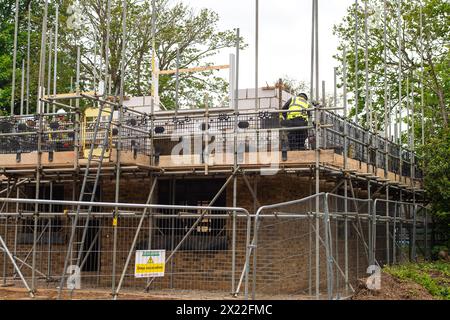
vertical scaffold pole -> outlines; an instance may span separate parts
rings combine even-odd
[[[423,4],[421,0],[420,7],[420,40],[421,62],[421,78],[420,82],[421,94],[421,140],[423,146],[425,143],[425,124],[424,103],[424,68],[423,47]]]
[[[118,124],[118,135],[116,151],[116,170],[115,193],[115,202],[118,203],[120,199],[120,188],[121,166],[121,155],[122,143],[121,139],[122,135],[122,124],[123,114],[124,94],[125,70],[125,59],[127,43],[127,30],[126,26],[127,12],[127,1],[123,0],[122,4],[123,8],[122,23],[122,41],[121,64],[120,93],[120,100]],[[116,275],[117,253],[118,221],[119,208],[115,206],[113,221],[113,250],[112,273],[112,293],[114,296],[115,290]]]
[[[20,115],[22,116],[24,113],[24,91],[25,73],[25,62],[26,61],[22,60],[22,66],[21,79],[21,83],[20,100]]]
[[[312,11],[312,15],[311,22],[312,20],[311,33],[311,46],[310,75],[310,101],[314,101],[314,54],[315,32],[314,28],[315,14],[315,9],[314,11],[315,6],[315,2],[316,1],[312,0],[312,8],[311,13]],[[311,106],[312,108],[312,103]]]
[[[47,279],[51,279],[51,271],[52,245],[52,238],[51,240],[52,234],[52,220],[51,216],[48,220],[48,228],[47,249]],[[49,190],[49,199],[52,200],[53,198],[53,181],[50,181]],[[49,206],[49,212],[53,212],[53,206],[51,203]]]
[[[76,155],[74,161],[74,168],[77,174],[79,173],[79,157],[81,137],[80,134],[80,121],[81,117],[80,104],[80,100],[78,97],[75,102],[75,142],[74,151]],[[80,74],[81,54],[81,50],[79,44],[77,47],[77,52],[76,75],[76,80],[75,89],[77,97],[81,96],[80,95]],[[72,82],[71,86],[72,87]]]
[[[260,108],[259,93],[259,0],[255,0],[255,110],[259,110]],[[256,132],[256,150],[259,150],[259,144],[260,134],[258,129]]]
[[[42,104],[41,100],[43,91],[42,87],[44,82],[45,65],[46,45],[47,24],[48,6],[48,0],[45,1],[44,12],[44,16],[42,25],[41,38],[40,64],[39,67],[38,86],[37,105],[37,109],[36,113],[40,113],[41,112]]]
[[[14,115],[15,93],[15,81],[16,73],[17,51],[17,42],[18,32],[19,10],[19,0],[16,0],[15,7],[15,20],[14,35],[14,39],[13,60],[12,80],[11,99],[11,106],[10,115]]]
[[[42,89],[41,87],[44,81],[45,67],[45,54],[46,40],[47,26],[48,4],[48,0],[46,0],[44,8],[44,16],[42,28],[41,47],[38,92],[38,112],[39,116],[38,123],[38,137],[37,155],[35,191],[35,199],[39,199],[40,179],[42,147],[43,123],[43,115],[44,109],[40,100],[42,96]],[[36,292],[36,254],[38,223],[39,207],[36,203],[33,217],[34,221],[32,257],[32,279],[31,288],[32,292]]]
[[[411,148],[410,139],[410,75],[406,75],[406,94],[405,99],[406,99],[405,103],[406,107],[406,143],[407,149],[406,147],[408,158],[410,155]]]
[[[347,54],[346,47],[344,47],[343,52],[343,92],[344,122],[344,171],[347,170],[348,162],[348,138],[347,109]],[[344,221],[344,269],[345,285],[346,293],[349,289],[348,266],[348,214],[347,216],[348,210],[348,180],[347,182],[348,177],[345,171],[344,184],[344,198],[345,196],[344,205],[345,218]]]
[[[241,29],[237,28],[236,33],[236,53],[235,76],[235,80],[234,82],[236,87],[235,91],[234,114],[234,118],[233,143],[233,171],[235,172],[237,168],[237,141],[238,119],[238,92],[237,85],[238,87],[239,65],[240,30]],[[235,291],[235,277],[236,249],[236,211],[233,212],[232,225],[232,273],[231,277],[232,283],[231,292],[234,293]],[[233,180],[233,207],[237,207],[237,175],[234,175]],[[247,251],[251,248],[246,248]]]
[[[355,0],[355,54],[355,123],[358,124],[359,102],[359,88],[358,90],[359,84],[358,80],[359,66],[359,39],[358,35],[359,27],[359,22],[358,11],[359,7],[358,0]]]
[[[335,280],[336,284],[336,298],[338,301],[340,295],[339,288],[339,239],[338,235],[339,231],[339,221],[336,217],[335,222],[335,254],[336,270]],[[333,101],[332,105],[335,109],[337,106],[337,67],[334,67],[333,71],[334,79],[334,84]],[[334,241],[333,240],[331,232],[331,238],[330,242]],[[344,121],[344,127],[345,125],[345,119]],[[335,202],[335,208],[336,206],[336,200]],[[333,256],[332,252],[330,256]],[[342,156],[345,157],[345,155]],[[345,136],[344,139],[345,141]]]
[[[179,47],[177,44],[176,51],[176,72],[175,76],[176,80],[175,87],[176,85],[175,92],[175,118],[177,117],[179,109],[179,77],[180,59],[180,54]]]
[[[320,124],[319,126],[320,118],[320,114],[319,116],[320,108],[318,101],[320,96],[319,90],[319,65],[318,56],[319,58],[318,49],[318,0],[314,0],[313,11],[314,9],[314,19],[313,23],[314,35],[314,54],[315,66],[314,70],[315,74],[315,100],[317,101],[317,105],[315,111],[315,187],[316,199],[315,203],[316,221],[316,236],[315,240],[316,260],[316,299],[320,299],[320,233],[320,220],[319,216],[320,206],[320,202],[318,196],[320,192]]]
[[[259,81],[258,77],[259,75],[259,0],[255,0],[255,110],[259,110],[259,97],[258,93]]]
[[[326,106],[326,93],[325,95],[326,87],[326,82],[324,81],[322,81],[322,107],[325,108]]]
[[[27,69],[26,73],[27,73],[26,79],[27,77],[26,84],[26,115],[30,114],[29,104],[30,96],[30,55],[31,35],[31,0],[28,6],[28,13],[27,34]]]
[[[54,50],[54,61],[53,66],[54,70],[53,77],[53,95],[56,96],[57,92],[57,76],[58,48],[58,42],[59,22],[59,6],[56,2],[55,7],[56,12],[55,15],[55,29]],[[55,113],[55,106],[53,103],[53,108],[52,112]],[[50,88],[49,91],[50,93]]]
[[[411,153],[410,162],[411,160],[410,169],[410,177],[412,190],[413,200],[413,204],[415,209],[414,213],[413,230],[413,242],[412,253],[414,263],[417,257],[416,252],[416,233],[417,229],[416,228],[418,208],[416,204],[415,178],[415,105],[414,98],[415,92],[413,83],[411,86],[411,119],[408,120],[411,121],[411,128],[410,145]]]
[[[365,115],[366,125],[365,127],[369,130],[369,134],[370,136],[369,114],[369,83],[368,50],[368,45],[369,47],[368,38],[368,9],[367,0],[365,0],[364,3],[364,32],[365,36],[364,47],[365,71]]]
[[[333,101],[333,107],[336,108],[337,108],[337,103],[337,72],[338,68],[336,67],[335,66],[333,74],[334,78],[334,84]]]
[[[153,165],[155,164],[154,148],[154,124],[155,100],[158,95],[158,89],[156,84],[158,75],[157,74],[156,49],[156,1],[152,0],[151,7],[151,16],[152,48],[151,46],[152,53],[151,68],[152,72],[151,87],[151,103],[150,126],[151,131],[150,140],[150,149],[151,151],[150,164]],[[149,223],[153,224],[153,218],[150,216]],[[151,228],[149,228],[149,232],[151,233]]]
[[[3,286],[6,286],[7,270],[7,256],[5,253],[3,256],[3,266],[2,270],[3,274]],[[9,198],[10,195],[13,190],[13,188],[16,184],[15,182],[12,188],[10,185],[11,181],[10,177],[7,180],[7,184],[6,188],[7,192],[6,198]],[[8,216],[5,216],[4,234],[6,238],[6,241],[8,241]],[[0,208],[0,214],[5,208],[7,213],[8,212],[9,212],[8,208],[9,204],[10,203],[4,203]]]
[[[398,108],[397,112],[398,132],[397,136],[398,140],[397,142],[399,145],[399,156],[400,160],[399,165],[399,172],[400,182],[403,172],[402,173],[403,164],[403,151],[401,138],[402,134],[402,87],[402,61],[401,57],[402,45],[402,27],[401,23],[402,19],[401,14],[402,10],[401,9],[402,0],[398,0],[398,50],[399,54],[398,77],[398,84],[399,88],[398,97]]]
[[[390,116],[390,111],[388,108],[388,92],[387,69],[387,5],[386,0],[383,0],[383,29],[384,59],[384,130],[385,148],[384,153],[385,157],[384,170],[384,178],[387,179],[388,177],[388,164],[389,156],[388,149],[389,135],[388,131],[390,126],[389,122]],[[390,253],[389,234],[390,226],[387,218],[385,232],[386,234],[386,262],[389,266],[390,260]],[[387,217],[389,216],[389,185],[390,184],[386,183],[386,209],[385,207]],[[376,210],[376,207],[373,209]]]
[[[51,90],[50,89],[51,85],[52,67],[52,60],[53,40],[53,32],[50,28],[49,40],[48,49],[48,58],[47,77],[47,84],[46,91],[48,96],[52,95],[51,94]],[[46,105],[46,112],[50,114],[50,105],[48,102]]]
[[[238,112],[239,108],[239,74],[240,54],[240,28],[236,28],[236,41],[235,70],[235,104],[234,109],[235,113]]]

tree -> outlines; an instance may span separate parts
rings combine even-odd
[[[10,107],[12,88],[12,72],[14,39],[15,19],[14,21],[15,4],[15,0],[5,0],[0,7],[0,115],[5,115],[10,113]],[[26,58],[26,57],[20,49],[24,38],[26,42],[26,33],[20,32],[18,36],[19,49],[17,57],[17,63],[16,86],[15,94],[16,100],[15,109],[18,109],[19,105],[18,102],[20,98],[20,90],[17,90],[20,84],[21,70],[22,60]],[[21,28],[26,27],[26,14],[24,8],[27,8],[30,1],[20,1],[19,5],[21,9],[19,12],[19,27]],[[35,36],[31,38],[34,46]]]
[[[384,83],[384,49],[387,49],[387,81],[389,85],[390,96],[393,108],[399,104],[398,95],[399,89],[398,80],[399,70],[402,75],[402,110],[406,107],[407,84],[408,80],[410,85],[409,91],[414,87],[415,95],[410,97],[411,105],[415,106],[415,113],[420,112],[420,95],[419,84],[423,78],[425,93],[425,115],[427,134],[431,135],[437,127],[448,127],[448,95],[450,84],[448,71],[449,55],[449,44],[450,27],[448,23],[448,18],[450,11],[450,4],[444,0],[423,0],[423,46],[420,40],[420,0],[402,1],[401,39],[402,47],[399,51],[397,11],[398,1],[386,0],[387,17],[387,40],[384,44],[384,8],[382,0],[368,0],[369,35],[367,44],[368,50],[368,83],[372,93],[373,106],[376,112],[383,114],[385,96]],[[358,92],[359,99],[356,105],[354,99],[349,101],[353,108],[350,115],[355,115],[358,105],[358,115],[364,115],[366,97],[365,90],[365,52],[364,3],[356,8],[355,4],[349,8],[348,13],[341,23],[335,26],[334,31],[340,38],[339,54],[335,57],[342,62],[344,46],[347,50],[348,74],[347,83],[350,92]],[[356,84],[356,69],[354,64],[358,56],[359,80]],[[355,33],[359,43],[359,47],[355,55]],[[355,14],[358,16],[359,26],[355,32],[356,21]],[[376,125],[381,129],[383,116],[379,116],[380,122]],[[424,63],[424,73],[422,78],[421,67],[422,58]],[[401,60],[401,71],[399,67],[399,60]],[[415,121],[420,121],[418,116]]]
[[[426,188],[426,194],[432,205],[432,211],[434,214],[434,219],[436,228],[435,232],[440,235],[439,237],[446,247],[450,249],[450,237],[449,233],[450,227],[450,143],[450,134],[449,129],[444,129],[437,135],[428,138],[427,143],[422,148],[422,152],[426,166],[425,184]]]
[[[179,3],[171,6],[168,0],[156,0],[156,53],[161,70],[176,69],[176,46],[179,48],[180,68],[186,68],[200,64],[211,65],[205,59],[216,54],[219,50],[235,46],[236,40],[235,32],[231,30],[221,31],[217,30],[218,14],[208,9],[203,9],[196,13],[186,5]],[[150,93],[152,44],[151,19],[152,15],[151,0],[139,1],[127,0],[127,28],[125,89],[129,95],[143,95]],[[86,77],[92,79],[94,72],[100,73],[101,69],[93,54],[95,43],[99,48],[102,43],[101,60],[105,63],[105,47],[107,32],[106,5],[104,1],[96,0],[88,0],[83,2],[84,22],[83,34],[85,39],[80,43],[83,47],[83,65],[86,71]],[[227,91],[227,83],[222,78],[215,76],[213,70],[197,73],[186,73],[180,74],[180,82],[179,93],[181,103],[188,103],[194,106],[202,105],[206,93],[215,93],[216,99],[224,99]],[[113,93],[119,88],[121,78],[120,67],[122,44],[122,0],[112,0],[110,36],[110,51],[109,70],[112,80]],[[162,75],[160,79],[159,88],[161,99],[164,105],[170,109],[175,108],[175,75]]]
[[[367,47],[368,57],[368,85],[371,91],[373,112],[377,113],[379,121],[375,124],[378,129],[383,128],[385,97],[386,93],[392,108],[387,111],[393,116],[393,109],[400,105],[404,123],[414,121],[415,127],[413,135],[418,152],[422,159],[422,164],[425,178],[424,182],[427,197],[430,202],[438,228],[449,239],[450,204],[450,133],[448,121],[450,83],[449,72],[450,55],[449,50],[450,27],[449,23],[450,3],[445,0],[421,0],[402,1],[401,12],[401,50],[399,49],[398,6],[399,1],[386,0],[387,22],[386,26],[387,34],[385,43],[384,38],[384,0],[367,0],[369,26]],[[349,102],[353,107],[350,116],[354,116],[357,108],[359,118],[365,123],[365,102],[369,100],[365,91],[365,54],[364,1],[360,1],[358,8],[355,4],[349,8],[348,13],[341,23],[335,26],[334,31],[340,38],[339,53],[335,56],[339,61],[343,62],[343,52],[346,47],[347,73],[347,81],[349,92],[358,93],[359,99],[355,102],[356,93]],[[425,144],[422,146],[421,113],[421,82],[423,82],[424,102]],[[405,120],[406,106],[414,116]],[[399,75],[401,75],[401,90],[402,100],[399,102]],[[359,47],[355,54],[355,38],[359,40]],[[420,28],[421,11],[423,19],[422,37]],[[403,143],[407,142],[407,133],[403,132]],[[355,32],[356,22],[355,15],[360,23]],[[358,56],[358,74],[356,70],[355,63]],[[388,92],[385,91],[385,79],[388,84]],[[386,48],[386,61],[383,57]],[[423,60],[423,75],[421,66]],[[387,67],[385,76],[385,62]]]
[[[202,65],[210,65],[208,59],[222,49],[236,46],[236,36],[233,30],[218,31],[217,24],[219,19],[218,14],[205,8],[197,12],[183,3],[172,4],[167,0],[156,0],[156,53],[160,63],[160,70],[176,69],[176,44],[180,48],[180,68]],[[106,18],[106,1],[98,0],[79,1],[82,14],[81,29],[74,29],[67,22],[74,17],[73,10],[68,10],[75,2],[71,0],[48,1],[48,28],[47,41],[54,24],[56,2],[59,6],[59,31],[57,92],[69,92],[74,86],[76,67],[77,45],[81,52],[81,70],[80,85],[82,90],[92,90],[103,77],[105,68]],[[151,0],[127,0],[127,34],[125,72],[125,94],[130,95],[150,95],[152,43],[150,22],[152,14]],[[10,107],[15,0],[5,0],[5,5],[0,6],[1,23],[0,38],[0,112],[8,115]],[[202,106],[206,92],[217,101],[226,99],[227,82],[210,71],[180,74],[180,105],[187,104],[194,106]],[[111,15],[108,72],[112,80],[112,95],[118,90],[121,78],[120,67],[122,44],[122,0],[111,0]],[[35,110],[36,104],[40,46],[44,2],[31,1],[31,92],[30,96],[31,112]],[[29,0],[21,0],[19,14],[19,32],[15,100],[17,113],[20,100],[20,81],[20,70],[22,59],[26,59],[27,27],[27,11]],[[160,79],[159,90],[162,103],[169,109],[175,108],[175,75],[162,75]],[[48,60],[46,61],[45,87],[47,83]],[[241,40],[241,49],[245,46]]]
[[[20,85],[22,60],[27,66],[27,48],[28,8],[30,8],[30,77],[30,93],[29,97],[30,113],[36,111],[37,89],[39,67],[42,20],[43,20],[43,3],[38,1],[22,0],[19,3],[19,22],[17,48],[16,83],[15,92],[15,114],[19,114],[20,102]],[[0,114],[6,115],[10,113],[10,105],[12,89],[12,85],[14,33],[15,0],[5,0],[0,8]],[[57,88],[58,92],[68,92],[70,89],[70,83],[75,74],[74,70],[76,61],[76,55],[65,45],[66,41],[66,35],[63,29],[59,35],[58,58],[58,75]],[[52,30],[54,23],[55,9],[54,2],[49,5],[48,18],[48,28]],[[48,44],[46,45],[46,53],[45,87],[47,87],[48,63]],[[60,16],[60,26],[65,21],[64,12]],[[27,100],[26,92],[23,99]],[[54,76],[51,72],[51,80]]]

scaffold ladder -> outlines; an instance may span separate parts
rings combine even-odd
[[[105,103],[100,102],[99,111],[95,123],[94,131],[81,187],[79,198],[79,202],[86,201],[86,197],[90,203],[94,202],[98,185],[100,178],[101,170],[106,150],[111,147],[109,145],[109,140],[114,111],[113,105],[111,108],[106,126],[104,130],[100,130],[102,115]],[[88,205],[86,210],[82,210],[86,213],[86,219],[84,224],[79,225],[79,216],[81,211],[82,205],[78,203],[72,223],[71,233],[67,253],[64,264],[63,274],[61,280],[58,292],[58,297],[60,297],[63,286],[66,273],[70,260],[70,265],[74,265],[80,268],[80,262],[83,257],[84,245],[90,220],[90,215],[94,206]],[[88,181],[91,177],[91,170],[95,168],[95,173],[94,182],[91,189],[88,191]],[[99,135],[102,140],[100,147],[100,153],[96,155],[95,152],[99,148],[95,148]],[[82,234],[80,240],[76,241],[78,230],[82,230]],[[103,131],[103,136],[101,135]]]

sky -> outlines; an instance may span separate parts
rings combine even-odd
[[[280,78],[288,77],[297,80],[310,82],[311,18],[312,0],[259,0],[259,86],[272,85]],[[255,0],[183,0],[197,12],[203,8],[209,8],[218,13],[220,18],[218,25],[219,30],[239,28],[242,35],[248,47],[240,53],[240,67],[239,88],[254,88],[255,81]],[[333,89],[333,71],[338,62],[332,57],[337,52],[338,40],[332,33],[333,25],[340,22],[345,15],[348,8],[355,0],[319,0],[319,69],[320,79],[326,81],[326,91],[331,93]],[[225,49],[212,60],[216,65],[229,64],[229,53],[234,53],[235,49]],[[219,71],[224,78],[228,78],[228,71]]]

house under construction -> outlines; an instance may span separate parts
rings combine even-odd
[[[200,109],[164,110],[157,96],[126,98],[122,88],[119,95],[105,92],[81,92],[79,88],[80,56],[78,51],[77,79],[75,92],[60,94],[41,94],[35,114],[12,115],[0,118],[0,277],[3,284],[25,287],[32,297],[41,288],[54,288],[62,298],[81,289],[109,290],[116,299],[124,292],[148,292],[157,295],[174,297],[197,293],[211,297],[274,298],[341,298],[351,295],[357,280],[380,266],[429,257],[429,218],[424,204],[423,177],[414,148],[406,147],[388,134],[388,118],[383,133],[358,123],[347,117],[347,92],[344,84],[344,101],[328,105],[319,96],[317,28],[313,22],[312,87],[308,126],[285,127],[280,118],[282,107],[291,96],[284,89],[281,81],[272,87],[242,90],[237,87],[239,49],[230,59],[230,94],[228,107],[204,106]],[[139,273],[138,251],[150,253],[163,252],[162,262],[157,263],[150,258],[149,277]],[[79,106],[83,99],[90,107],[82,111]],[[314,5],[315,22],[318,8]]]

